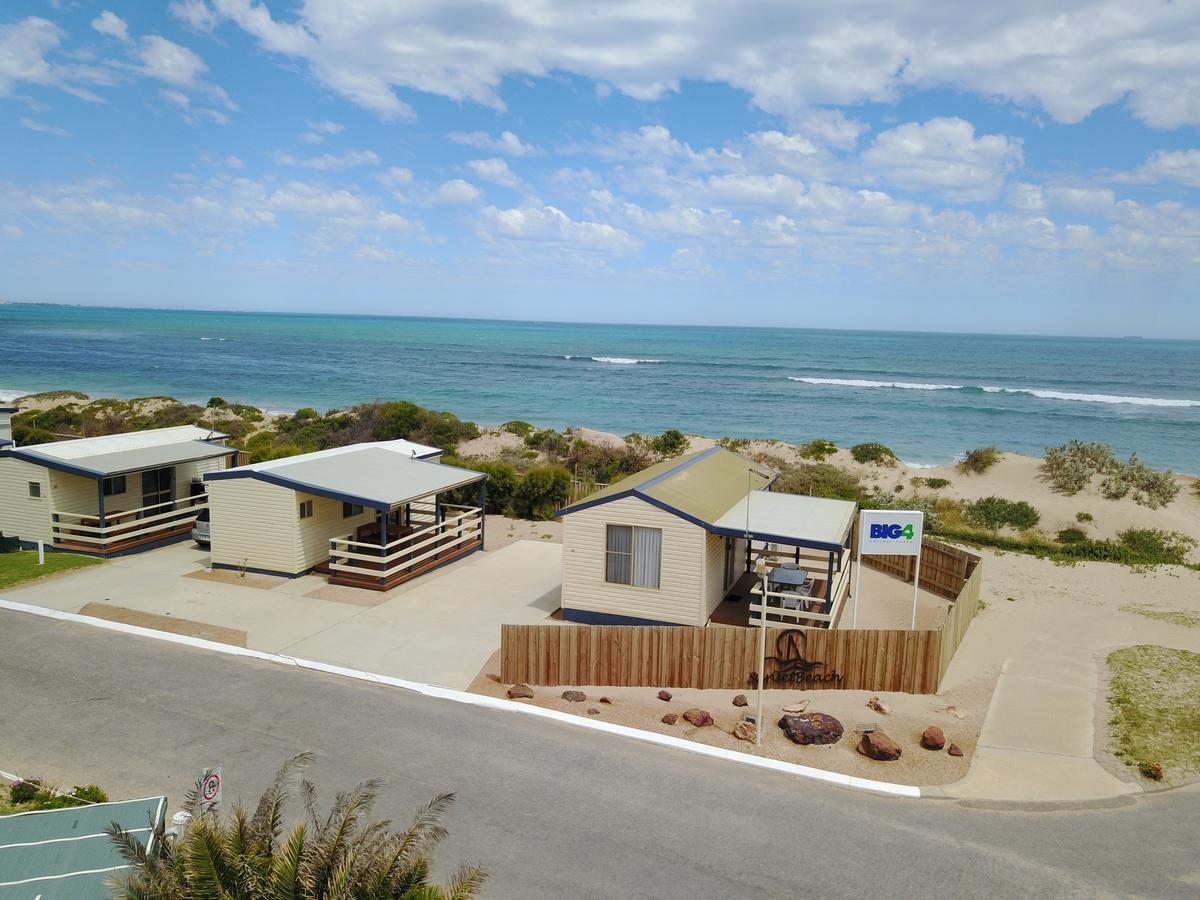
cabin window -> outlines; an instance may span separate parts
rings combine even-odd
[[[42,495],[40,482],[29,482],[28,485],[29,496],[32,498],[40,498]]]
[[[313,500],[306,500],[299,503],[299,516],[301,519],[310,518],[313,516]]]
[[[647,588],[660,588],[662,530],[655,528],[612,524],[606,526],[606,564],[605,577],[607,582]]]
[[[365,508],[361,505],[348,502],[343,502],[342,507],[342,514],[344,519],[352,517],[361,514]]]
[[[107,497],[124,494],[126,491],[126,476],[121,475],[103,479],[103,495]]]

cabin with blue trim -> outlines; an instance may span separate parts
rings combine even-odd
[[[562,606],[565,621],[598,624],[752,625],[764,611],[769,623],[835,628],[851,594],[856,503],[771,492],[778,472],[719,447],[663,461],[611,485],[562,510],[564,555]]]

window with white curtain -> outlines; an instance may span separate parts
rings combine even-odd
[[[606,562],[605,577],[607,582],[656,589],[660,586],[662,531],[656,528],[611,524],[606,526]]]

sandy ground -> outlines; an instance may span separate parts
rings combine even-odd
[[[523,439],[517,435],[497,429],[481,430],[479,437],[462,443],[458,446],[456,451],[457,455],[463,458],[492,458],[498,456],[505,450],[524,450],[525,446]]]
[[[489,513],[485,522],[485,550],[496,550],[520,540],[529,540],[548,543],[562,543],[562,524],[558,521],[535,521],[516,519]]]

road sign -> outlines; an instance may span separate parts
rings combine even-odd
[[[199,807],[202,814],[214,811],[218,808],[221,801],[222,789],[222,766],[218,766],[205,771],[200,781],[199,800]]]

